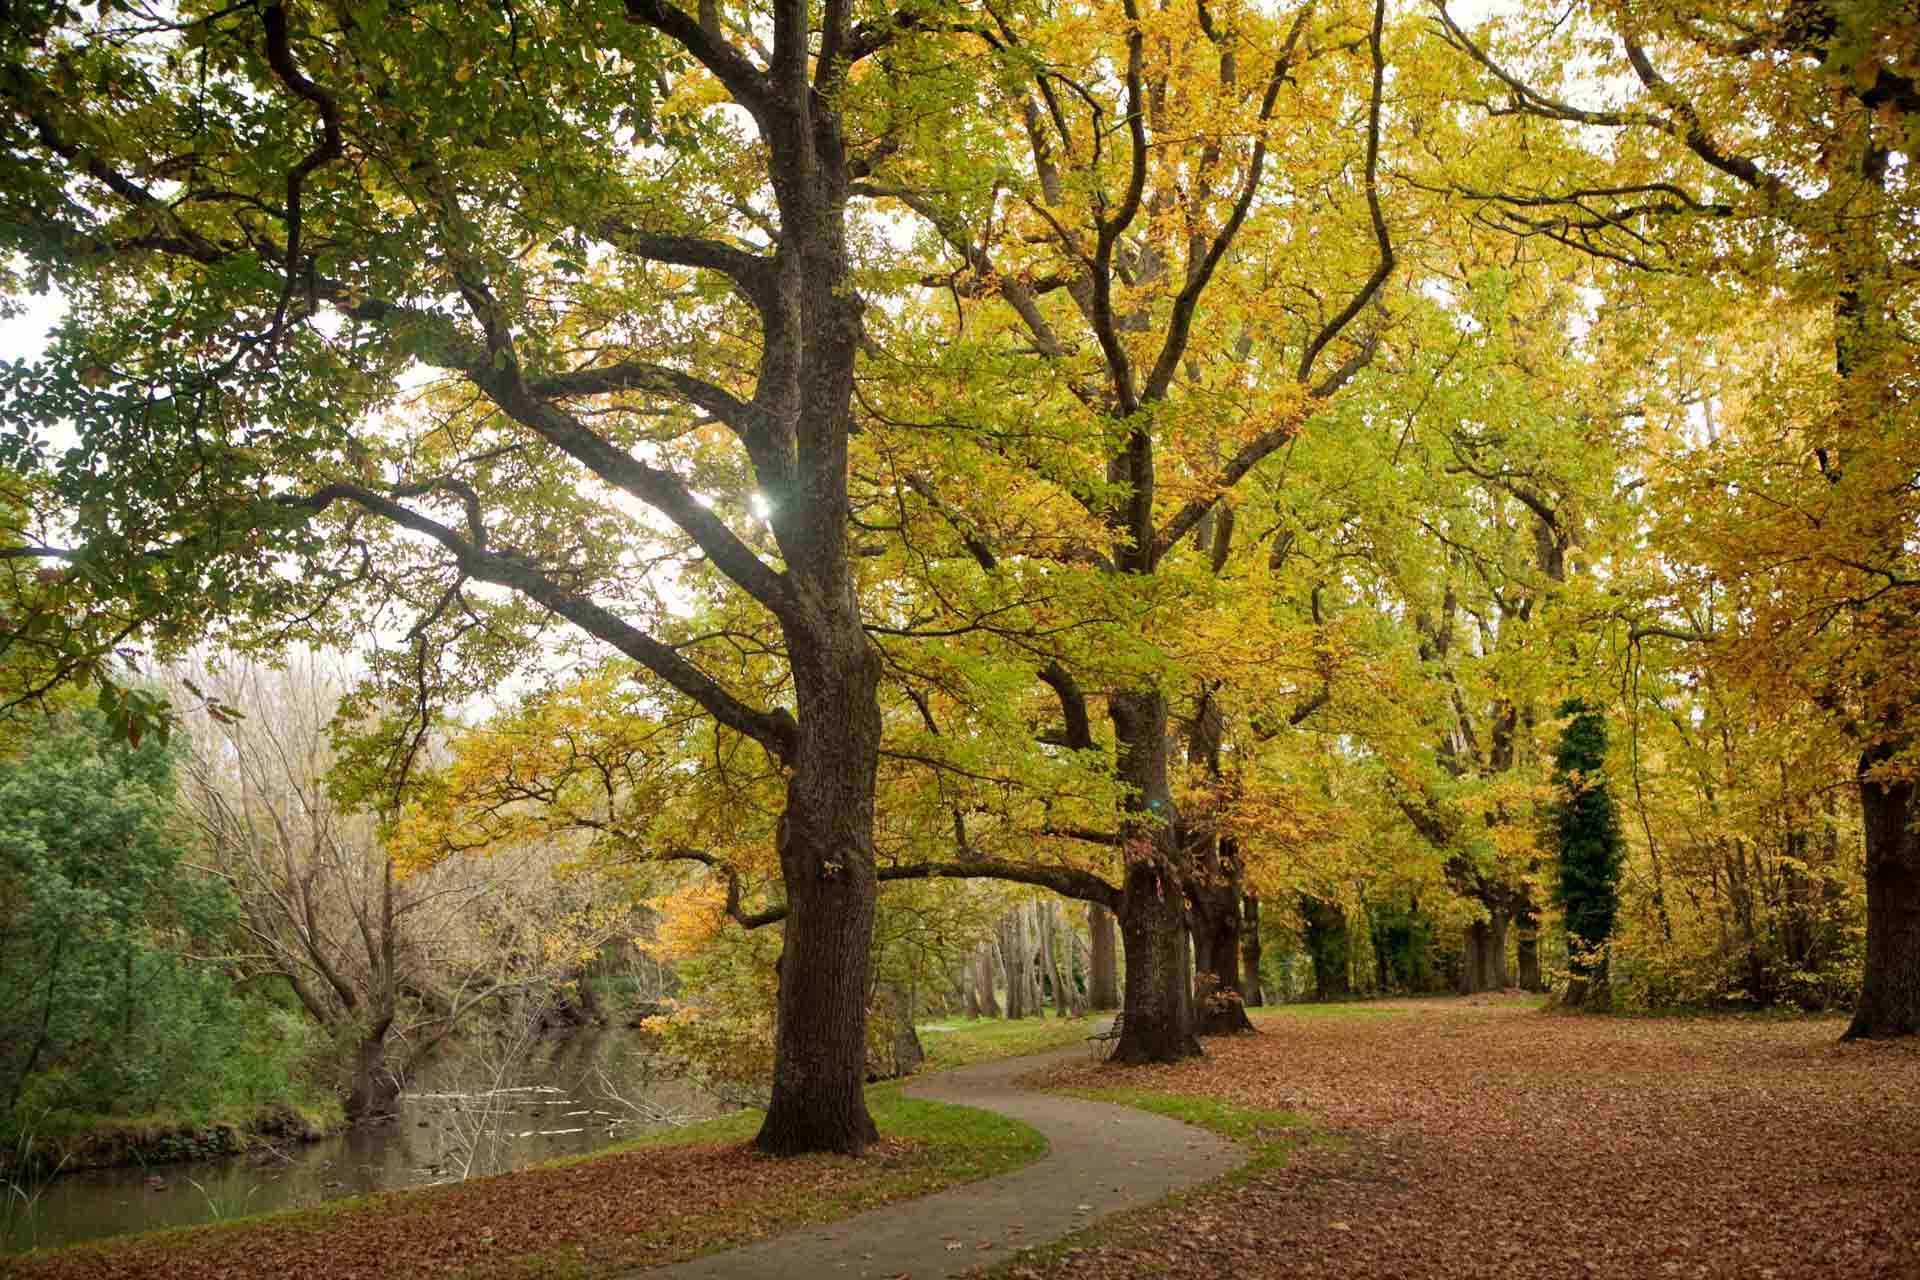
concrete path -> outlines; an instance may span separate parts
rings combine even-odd
[[[880,1280],[933,1280],[1001,1259],[1021,1247],[1046,1243],[1115,1211],[1147,1204],[1233,1169],[1245,1155],[1240,1147],[1207,1131],[1137,1109],[1019,1089],[1012,1080],[1056,1062],[1085,1058],[1085,1050],[1065,1051],[986,1063],[929,1076],[907,1087],[914,1096],[986,1109],[1027,1123],[1045,1135],[1049,1154],[1019,1170],[705,1258],[637,1273],[649,1280],[809,1280],[814,1277]]]

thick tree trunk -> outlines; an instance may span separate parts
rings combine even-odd
[[[1503,991],[1512,985],[1507,964],[1506,948],[1512,917],[1511,908],[1504,903],[1490,908],[1488,948],[1482,953],[1487,965],[1485,978],[1487,990]]]
[[[1192,910],[1194,945],[1197,974],[1198,1029],[1201,1034],[1225,1034],[1254,1031],[1244,1007],[1241,971],[1241,897],[1230,883],[1196,892]]]
[[[800,728],[777,840],[788,907],[779,985],[775,1069],[770,1105],[754,1144],[773,1155],[821,1151],[857,1153],[878,1136],[865,1102],[867,1008],[877,884],[872,833],[880,722],[876,693],[880,664],[858,623],[849,587],[842,627],[821,626],[812,637],[788,628]]]
[[[1127,967],[1122,1035],[1111,1058],[1122,1063],[1172,1062],[1201,1053],[1193,1027],[1188,938],[1183,925],[1179,889],[1159,867],[1144,861],[1129,866],[1119,921]]]
[[[1260,900],[1256,894],[1242,894],[1241,954],[1242,979],[1245,984],[1243,991],[1243,1003],[1248,1007],[1258,1007],[1264,1004],[1261,974],[1262,948],[1260,937]]]
[[[1096,1011],[1116,1010],[1120,1007],[1115,922],[1113,913],[1100,903],[1089,903],[1087,913],[1089,936],[1089,1006]]]
[[[1914,830],[1916,783],[1908,777],[1883,781],[1871,779],[1868,772],[1894,755],[1894,746],[1864,752],[1860,764],[1859,792],[1862,806],[1866,856],[1867,926],[1865,966],[1860,1001],[1843,1039],[1880,1039],[1920,1034],[1920,835]]]
[[[1489,948],[1490,927],[1485,921],[1475,921],[1464,930],[1463,952],[1459,989],[1462,994],[1475,994],[1488,990],[1489,970],[1486,953]]]
[[[1121,825],[1126,861],[1119,916],[1127,972],[1122,1033],[1112,1059],[1124,1063],[1171,1062],[1202,1053],[1194,1029],[1190,942],[1187,934],[1182,851],[1176,836],[1179,824],[1169,785],[1167,704],[1157,690],[1113,691],[1107,701],[1118,744],[1116,773],[1132,789]]]

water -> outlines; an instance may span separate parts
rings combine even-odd
[[[667,1124],[707,1117],[725,1108],[629,1032],[586,1032],[542,1043],[526,1059],[505,1068],[471,1045],[443,1054],[421,1073],[391,1120],[359,1126],[325,1142],[280,1144],[251,1154],[208,1161],[72,1172],[23,1192],[0,1187],[0,1251],[57,1246],[117,1234],[197,1224],[297,1207],[364,1193],[428,1185],[506,1171],[562,1156],[590,1152]]]

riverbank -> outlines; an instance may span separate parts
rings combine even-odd
[[[591,1156],[487,1178],[335,1202],[317,1208],[13,1256],[6,1261],[8,1275],[38,1280],[142,1279],[192,1280],[237,1275],[326,1275],[336,1280],[465,1272],[473,1275],[584,1274],[677,1261],[846,1216],[859,1209],[1006,1172],[1043,1154],[1045,1142],[1028,1126],[967,1108],[907,1098],[896,1083],[870,1089],[870,1104],[885,1137],[863,1158],[816,1156],[785,1160],[762,1156],[745,1144],[759,1122],[755,1113],[740,1113]]]
[[[0,1196],[0,1251],[96,1244],[108,1252],[126,1243],[124,1234],[167,1230],[176,1238],[192,1239],[191,1227],[252,1215],[259,1224],[282,1223],[308,1210],[333,1211],[352,1201],[372,1204],[388,1191],[409,1194],[442,1185],[642,1148],[657,1156],[664,1147],[685,1141],[745,1142],[755,1124],[750,1115],[658,1131],[634,1143],[635,1126],[662,1120],[672,1126],[714,1115],[715,1103],[679,1072],[667,1071],[632,1038],[618,1033],[558,1040],[527,1061],[515,1078],[483,1080],[470,1071],[447,1070],[402,1099],[402,1114],[391,1122],[351,1127],[343,1136],[314,1144],[285,1145],[261,1156],[127,1170],[71,1173],[20,1194]],[[1084,1040],[1091,1021],[968,1022],[923,1033],[932,1070],[989,1055],[1006,1056]],[[649,1204],[672,1199],[671,1189],[637,1184],[633,1192]],[[918,1189],[944,1184],[905,1171]],[[413,1229],[429,1235],[440,1229],[429,1217]],[[888,1086],[875,1086],[873,1096],[884,1099]],[[457,1230],[457,1214],[444,1229]]]
[[[15,1139],[0,1166],[0,1181],[15,1184],[76,1171],[155,1166],[247,1154],[291,1143],[319,1141],[343,1132],[348,1124],[337,1100],[278,1102],[250,1112],[218,1112],[194,1117],[168,1113],[132,1117],[53,1113]]]

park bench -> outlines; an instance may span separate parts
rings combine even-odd
[[[1116,1014],[1110,1026],[1104,1030],[1086,1037],[1091,1047],[1091,1052],[1096,1060],[1103,1060],[1110,1055],[1123,1033],[1124,1014]]]

